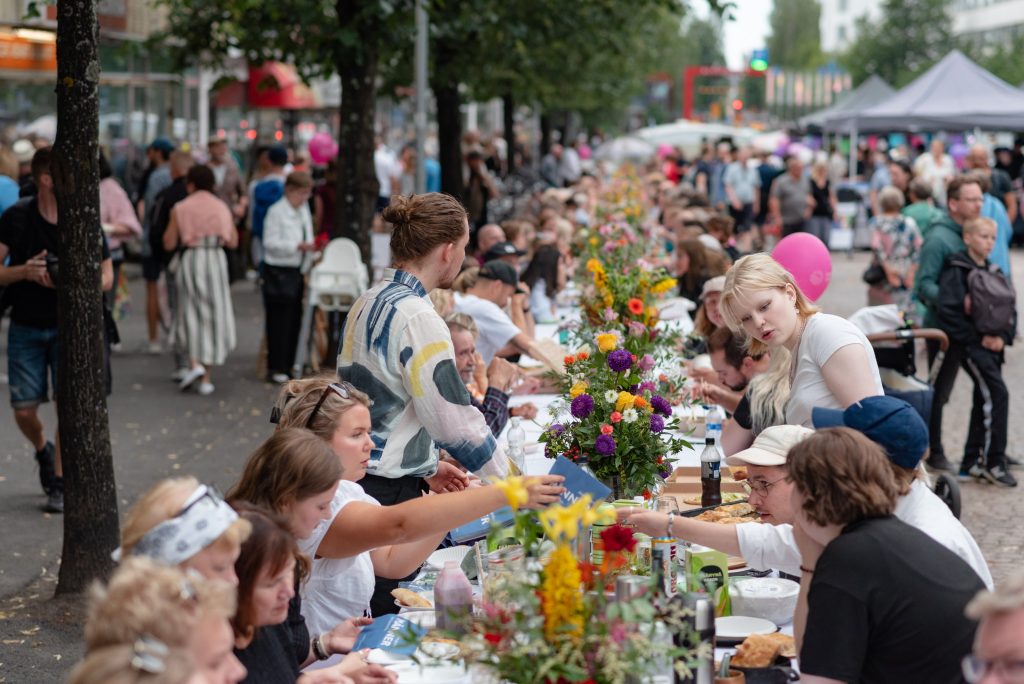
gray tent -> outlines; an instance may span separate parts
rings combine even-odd
[[[877,75],[873,75],[854,90],[846,94],[841,100],[829,107],[812,113],[799,119],[800,126],[805,129],[812,128],[823,129],[828,120],[842,116],[849,117],[884,101],[896,92],[893,88]]]
[[[861,112],[829,118],[825,130],[863,132],[968,130],[978,128],[993,130],[1024,130],[1024,92],[1010,85],[979,66],[955,49],[925,73],[886,100]]]

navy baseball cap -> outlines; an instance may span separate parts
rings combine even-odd
[[[492,246],[483,256],[485,262],[501,258],[507,256],[523,256],[525,251],[518,249],[515,245],[510,242],[499,242]]]
[[[284,166],[288,161],[288,151],[283,145],[275,145],[270,147],[267,153],[268,161],[277,166]]]
[[[166,154],[169,154],[175,150],[174,144],[166,138],[159,137],[150,142],[149,149],[157,150]]]
[[[860,432],[881,446],[895,465],[910,469],[915,468],[926,453],[929,446],[928,428],[918,411],[904,400],[889,396],[871,396],[853,404],[844,410],[815,407],[812,412],[812,421],[816,429],[845,426]]]

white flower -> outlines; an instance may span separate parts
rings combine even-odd
[[[609,390],[605,392],[604,397],[607,402],[611,404],[615,404],[618,399],[618,392],[614,390]]]
[[[635,422],[638,418],[638,412],[634,409],[630,408],[623,412],[623,421],[627,423],[631,423]]]

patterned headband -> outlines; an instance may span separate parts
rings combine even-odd
[[[175,517],[161,523],[145,534],[133,548],[132,555],[149,557],[171,565],[176,565],[190,558],[212,543],[225,532],[238,517],[237,513],[210,488],[201,484],[185,502],[182,509]],[[122,554],[120,547],[111,554],[115,561],[119,561]]]

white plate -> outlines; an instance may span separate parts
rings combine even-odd
[[[769,634],[778,631],[778,627],[771,621],[760,618],[742,616],[716,617],[715,624],[715,632],[716,638],[734,640],[741,640],[753,634]]]
[[[467,553],[471,550],[471,546],[456,546],[438,550],[431,554],[426,560],[426,564],[430,567],[439,570],[443,569],[446,561],[453,561],[457,564],[460,564]]]
[[[689,316],[689,312],[696,308],[696,304],[685,298],[681,297],[676,297],[664,301],[660,306],[659,319],[666,321],[677,320]]]
[[[433,591],[417,591],[416,593],[427,600],[431,603],[431,607],[416,607],[408,606],[395,599],[395,605],[400,607],[403,612],[434,611],[433,603],[434,603]]]

